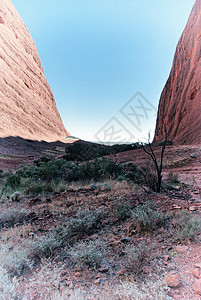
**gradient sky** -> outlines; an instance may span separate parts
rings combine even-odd
[[[170,72],[176,45],[186,24],[188,17],[193,6],[195,0],[169,0],[165,1],[151,0],[11,0],[15,6],[30,32],[37,46],[46,76],[55,97],[56,103],[66,128],[72,135],[87,140],[93,140],[101,139],[101,133],[107,126],[114,127],[120,132],[118,126],[125,129],[126,134],[132,133],[132,139],[137,140],[147,136],[150,129],[154,132],[157,105],[163,88]],[[149,108],[147,117],[142,115],[139,124],[126,117],[125,113],[126,107],[122,110],[121,109],[138,91],[148,100],[148,102],[140,95],[141,101]],[[137,98],[135,98],[129,103],[133,106]]]

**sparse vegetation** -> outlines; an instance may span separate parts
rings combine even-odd
[[[24,166],[14,172],[0,172],[0,192],[2,204],[0,218],[0,278],[0,293],[7,293],[8,297],[3,299],[23,299],[24,294],[30,300],[36,292],[38,298],[59,299],[114,299],[118,298],[127,299],[155,299],[156,294],[159,299],[168,299],[162,284],[163,273],[178,256],[170,254],[175,252],[176,245],[186,243],[196,242],[198,236],[201,232],[201,223],[199,213],[194,207],[191,212],[178,212],[182,207],[187,208],[186,198],[190,209],[194,200],[188,197],[193,186],[183,184],[178,179],[178,175],[172,170],[163,182],[162,193],[151,193],[157,189],[158,174],[154,165],[145,158],[140,166],[139,161],[130,161],[119,156],[108,158],[104,157],[84,160],[75,157],[73,162],[63,159],[53,159],[49,156],[36,161],[34,165]],[[198,194],[198,187],[193,184],[194,191]],[[95,156],[100,155],[99,149],[95,150]],[[167,183],[172,188],[166,189]]]

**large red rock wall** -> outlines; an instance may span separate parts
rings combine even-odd
[[[154,141],[157,142],[164,140],[165,130],[166,126],[168,133],[168,140],[172,140],[175,144],[201,144],[201,0],[196,0],[195,4],[191,13],[187,24],[177,46],[172,68],[171,72],[163,91],[160,99],[155,134]]]
[[[64,140],[68,133],[65,129],[57,109],[53,95],[44,74],[36,46],[29,32],[17,12],[15,8],[10,0],[0,0],[0,137],[11,136],[18,136],[29,139],[38,140],[43,140],[51,142],[57,140]]]

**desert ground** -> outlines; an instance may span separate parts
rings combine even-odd
[[[1,195],[0,218],[1,229],[0,236],[1,241],[0,256],[0,281],[1,299],[137,299],[201,299],[200,281],[201,275],[201,253],[200,248],[201,224],[201,146],[179,146],[173,145],[166,148],[164,157],[163,180],[163,186],[160,193],[156,192],[120,177],[111,176],[100,179],[80,180],[68,182],[59,182],[53,187],[39,190],[28,187],[31,183],[26,180],[27,188],[11,196],[2,191]],[[7,140],[1,147],[0,168],[5,175],[10,169],[14,174],[24,166],[34,165],[34,161],[44,156],[54,162],[60,160],[65,151],[65,144],[60,143],[50,144],[17,140],[14,148],[10,147],[11,140]],[[143,149],[137,149],[108,156],[119,165],[126,164],[131,162],[140,168],[149,162],[149,158]],[[161,147],[154,147],[155,154],[159,159]]]

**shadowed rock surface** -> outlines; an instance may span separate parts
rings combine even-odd
[[[43,70],[36,46],[29,32],[17,12],[15,8],[10,0],[1,0],[0,3],[0,137],[13,136],[19,136],[26,139],[39,140],[44,140],[50,142],[58,140],[64,141],[65,137],[70,134],[65,129],[55,103],[54,97],[49,86],[44,74]]]
[[[160,99],[154,142],[161,142],[164,138],[166,126],[168,133],[168,139],[173,141],[177,144],[201,144],[201,0],[196,0],[196,1],[186,26],[177,46],[172,68],[171,72],[163,91]]]

